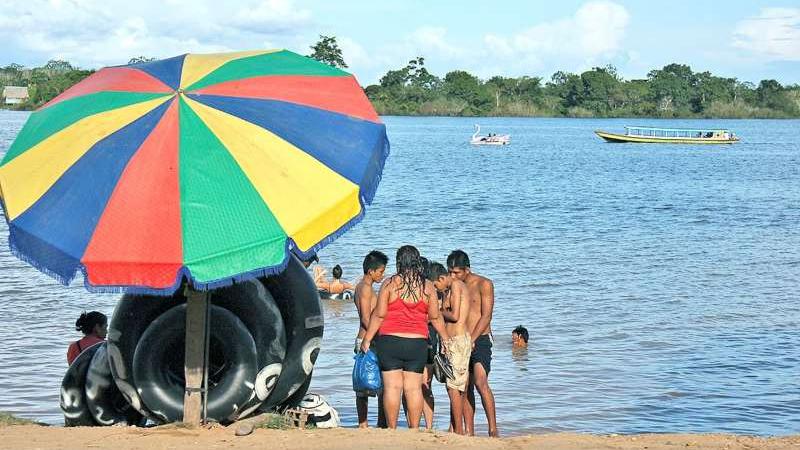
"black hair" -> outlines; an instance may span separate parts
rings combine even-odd
[[[382,266],[386,266],[388,263],[388,257],[383,253],[377,250],[373,250],[366,255],[363,262],[363,271],[365,275],[371,270],[377,270]]]
[[[341,266],[337,264],[337,265],[334,266],[332,270],[332,274],[335,279],[339,279],[343,276],[342,275],[343,272]]]
[[[75,325],[76,331],[81,331],[84,335],[88,335],[92,333],[96,325],[103,325],[107,324],[107,315],[97,311],[92,311],[88,313],[84,311],[76,321]]]
[[[422,275],[424,279],[429,279],[429,276],[431,263],[426,257],[422,256],[420,256],[420,261],[422,269]]]
[[[447,259],[447,266],[449,269],[458,268],[470,268],[470,263],[468,255],[462,250],[458,249],[451,252]]]
[[[529,338],[529,334],[527,329],[521,325],[518,325],[513,331],[513,333],[519,335],[526,344],[528,343]]]
[[[404,245],[397,250],[396,258],[397,274],[403,281],[403,292],[401,296],[406,299],[410,298],[419,302],[420,298],[416,292],[423,293],[425,286],[425,280],[423,277],[423,269],[419,251],[414,246],[408,245]]]
[[[431,281],[436,281],[442,276],[447,276],[448,272],[446,268],[441,264],[437,262],[431,262],[429,272],[427,275],[427,279]]]

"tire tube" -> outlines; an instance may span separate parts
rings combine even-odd
[[[286,353],[286,332],[280,310],[269,292],[260,282],[253,280],[212,291],[211,298],[212,304],[227,309],[238,317],[248,329],[256,344],[258,375],[251,381],[254,386],[249,400],[240,406],[232,419],[234,420],[245,417],[257,409],[273,389],[282,370],[282,362]]]
[[[178,305],[160,315],[142,335],[134,355],[133,370],[135,385],[145,406],[156,420],[163,423],[179,421],[183,417],[184,387],[184,358],[186,305]],[[244,323],[231,312],[219,306],[210,305],[210,377],[207,407],[207,418],[224,423],[232,421],[239,407],[250,399],[254,387],[252,383],[258,373],[256,346],[252,336]],[[215,375],[215,366],[220,367]]]
[[[147,417],[152,418],[152,414],[144,407],[133,380],[133,363],[136,347],[142,335],[150,324],[160,315],[171,308],[186,301],[180,289],[172,297],[161,297],[142,295],[123,295],[115,308],[108,330],[108,345],[107,349],[109,362],[115,384],[132,407]]]
[[[89,409],[86,392],[86,380],[90,365],[95,354],[103,343],[98,343],[82,351],[69,367],[63,378],[61,386],[60,407],[63,413],[66,427],[83,426],[97,426],[98,424],[94,419]]]
[[[305,396],[309,389],[311,381],[313,376],[313,371],[312,374],[307,377],[306,380],[290,397],[276,408],[280,411],[284,411],[290,408],[294,408],[298,406]]]
[[[291,255],[285,270],[277,275],[261,279],[274,298],[281,312],[287,332],[287,343],[286,356],[283,362],[283,369],[271,394],[261,406],[260,411],[270,411],[282,404],[303,386],[310,377],[322,340],[324,325],[324,318],[318,290],[313,280],[297,257]]]
[[[108,426],[116,424],[122,424],[132,426],[144,426],[146,419],[139,411],[132,407],[116,386],[113,379],[108,358],[107,343],[103,341],[93,356],[89,366],[85,384],[86,399],[90,413],[97,424],[104,426]]]

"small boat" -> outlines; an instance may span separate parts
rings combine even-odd
[[[625,127],[625,134],[610,133],[602,130],[596,130],[595,134],[609,142],[619,143],[623,142],[646,143],[666,143],[689,144],[731,144],[739,141],[739,138],[731,131],[724,129],[689,129],[667,128],[641,127]]]
[[[510,144],[510,135],[507,134],[503,135],[492,134],[486,135],[480,135],[480,126],[477,124],[475,124],[475,131],[470,141],[470,144],[475,145],[495,145],[497,146]]]

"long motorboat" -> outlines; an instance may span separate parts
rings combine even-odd
[[[731,131],[724,129],[690,129],[668,128],[640,127],[631,127],[625,126],[625,134],[612,133],[600,130],[594,131],[598,136],[609,142],[620,143],[626,142],[641,143],[667,143],[690,144],[731,144],[739,141],[739,138]]]

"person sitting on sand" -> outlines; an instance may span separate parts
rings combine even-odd
[[[88,313],[85,312],[80,315],[75,324],[76,331],[80,331],[85,335],[81,339],[70,344],[67,353],[67,361],[69,365],[85,350],[94,345],[105,340],[107,333],[107,328],[108,320],[106,315],[97,311],[92,311]]]
[[[377,303],[377,296],[374,291],[373,284],[383,282],[385,269],[389,258],[382,252],[373,250],[364,257],[363,265],[364,277],[356,284],[354,299],[359,317],[360,325],[355,341],[354,352],[358,353],[361,348],[361,344],[369,325],[370,317]],[[371,392],[356,392],[356,404],[359,428],[367,428],[368,397],[377,395]],[[385,419],[383,415],[381,394],[378,394],[378,427],[385,427]]]
[[[407,421],[409,428],[418,429],[422,413],[422,374],[427,355],[428,320],[432,323],[443,339],[448,339],[449,335],[439,319],[439,310],[436,291],[431,282],[423,277],[419,251],[414,246],[406,245],[398,249],[396,257],[397,273],[384,281],[379,292],[377,303],[361,346],[363,352],[369,351],[373,338],[380,334],[376,344],[384,387],[383,403],[388,427],[396,430],[401,400],[401,396],[405,396],[407,407]]]
[[[529,334],[527,329],[521,325],[515,328],[512,332],[512,343],[514,347],[527,347],[528,344]]]
[[[430,269],[430,278],[438,292],[444,293],[442,312],[446,329],[450,336],[449,340],[444,343],[447,349],[446,355],[453,369],[454,378],[447,378],[446,384],[451,406],[451,426],[453,431],[458,434],[465,434],[465,421],[463,408],[468,399],[466,394],[469,377],[469,365],[472,349],[472,340],[466,326],[470,310],[469,294],[465,284],[461,281],[453,278],[442,264],[433,262]]]

